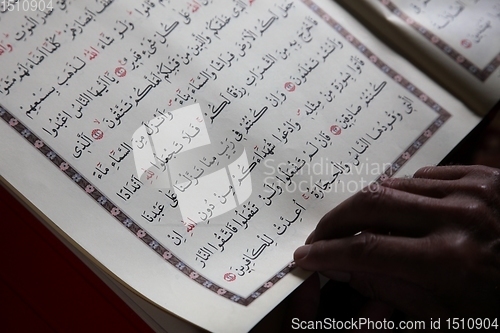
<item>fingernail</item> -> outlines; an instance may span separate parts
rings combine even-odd
[[[381,186],[385,186],[389,187],[394,183],[394,179],[393,178],[389,178],[384,180],[380,183]]]
[[[296,261],[304,259],[309,253],[311,246],[309,245],[305,245],[298,248],[297,249],[294,254],[294,260]]]

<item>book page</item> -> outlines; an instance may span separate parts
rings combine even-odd
[[[3,33],[0,78],[1,177],[24,196],[46,221],[115,279],[159,307],[210,331],[247,331],[308,276],[294,267],[292,256],[325,212],[374,181],[412,172],[422,165],[437,163],[479,121],[463,105],[375,39],[338,6],[328,1],[293,0],[131,1],[86,3],[54,2],[53,8],[26,13],[14,6],[2,11],[0,25]]]
[[[339,0],[377,28],[379,32],[392,41],[397,49],[425,70],[478,113],[483,114],[491,109],[500,98],[498,92],[500,88],[500,39],[500,2],[484,0],[458,0],[448,1],[426,0],[399,0],[347,1]]]

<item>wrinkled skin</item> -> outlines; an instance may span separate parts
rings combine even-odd
[[[471,318],[500,317],[500,170],[481,166],[449,166],[445,167],[426,167],[416,172],[413,178],[391,179],[357,193],[324,216],[304,245],[294,253],[297,265],[307,270],[320,272],[333,279],[348,281],[351,287],[371,299],[391,306],[409,316],[422,319],[437,318]],[[312,291],[304,287],[298,290],[297,299],[303,293]]]

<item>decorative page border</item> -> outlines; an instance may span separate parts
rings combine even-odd
[[[500,53],[484,68],[480,68],[471,61],[466,58],[459,52],[450,46],[422,25],[416,22],[410,17],[403,12],[389,0],[379,0],[384,6],[388,8],[391,12],[413,28],[424,37],[454,60],[460,65],[467,70],[474,76],[483,82],[487,80],[492,73],[500,66]]]
[[[4,108],[0,104],[0,117],[41,153],[47,157],[55,166],[93,199],[99,205],[107,211],[110,215],[127,228],[138,238],[166,261],[195,282],[203,286],[209,290],[227,299],[243,306],[247,306],[278,282],[295,268],[295,263],[291,262],[246,298],[231,292],[205,278],[194,269],[185,264],[164,246],[145,231],[139,225],[123,212],[96,187],[28,128]],[[437,118],[392,164],[376,181],[380,182],[392,176],[416,153],[452,115],[407,80],[383,62],[365,46],[311,0],[300,0],[306,5],[348,41],[360,51],[373,63],[391,78],[421,100],[438,114]]]

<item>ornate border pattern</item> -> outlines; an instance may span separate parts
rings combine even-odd
[[[462,54],[453,48],[423,26],[415,21],[403,12],[389,0],[378,0],[395,15],[412,27],[425,38],[429,40],[433,44],[467,70],[476,78],[483,82],[487,80],[492,73],[500,66],[500,53],[484,68],[480,68],[472,63],[469,59],[465,58]]]
[[[90,182],[86,179],[73,167],[37,136],[26,126],[0,105],[0,117],[42,154],[48,158],[55,166],[93,199],[99,205],[137,237],[165,260],[189,278],[217,294],[243,306],[247,306],[278,282],[295,268],[295,263],[291,262],[255,291],[247,298],[235,294],[212,282],[184,263],[150,235],[128,216],[123,212]],[[441,107],[437,103],[383,62],[365,46],[338,23],[328,15],[311,0],[300,0],[305,4],[349,42],[361,52],[382,71],[421,100],[438,114],[437,118],[417,139],[412,145],[407,148],[377,180],[381,181],[390,177],[402,167],[425,143],[451,116],[448,112]]]

